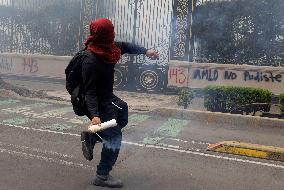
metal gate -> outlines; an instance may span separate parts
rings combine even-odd
[[[190,38],[190,33],[189,29],[191,24],[191,0],[47,0],[0,0],[0,52],[33,53],[59,55],[72,55],[83,47],[83,43],[89,32],[89,24],[92,19],[103,17],[107,17],[114,21],[116,32],[116,40],[131,42],[147,48],[154,48],[159,51],[160,55],[159,60],[151,60],[142,55],[126,55],[122,57],[121,62],[117,68],[115,84],[117,88],[126,88],[134,90],[139,90],[154,91],[161,90],[166,86],[168,77],[167,67],[169,60],[189,60]]]
[[[116,32],[116,40],[121,41],[125,41],[135,43],[147,48],[153,48],[157,49],[160,53],[161,57],[159,60],[153,61],[146,59],[142,56],[134,58],[134,63],[154,63],[163,64],[168,61],[169,57],[169,52],[171,27],[171,23],[173,4],[173,0],[103,0],[97,0],[94,6],[95,6],[94,17],[97,18],[106,17],[113,20],[115,26]]]
[[[147,48],[154,48],[159,51],[160,56],[159,60],[151,60],[143,55],[124,55],[121,60],[121,63],[116,67],[115,84],[116,88],[126,88],[129,90],[138,90],[155,91],[163,89],[167,81],[167,64],[169,60],[170,39],[172,14],[173,4],[173,0],[105,0],[103,1],[99,0],[93,1],[89,0],[85,0],[84,3],[85,4],[83,13],[85,14],[83,20],[88,20],[105,17],[111,19],[115,25],[116,35],[116,40],[134,43]],[[85,22],[84,25],[86,26],[89,24]],[[89,8],[93,5],[93,9]]]

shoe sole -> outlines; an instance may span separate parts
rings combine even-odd
[[[101,187],[115,188],[122,188],[123,186],[124,185],[118,186],[109,186],[101,182],[99,182],[95,180],[93,183],[93,185]]]
[[[89,149],[87,144],[85,140],[86,138],[86,137],[84,133],[81,133],[81,138],[82,148],[83,156],[87,159],[85,160],[91,161],[93,159],[93,155],[90,153],[93,152]]]

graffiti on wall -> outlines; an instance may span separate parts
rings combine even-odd
[[[225,80],[232,80],[230,81],[239,80],[247,81],[262,82],[277,82],[281,83],[282,81],[282,75],[277,73],[275,74],[271,72],[260,72],[248,71],[237,72],[225,70],[211,69],[197,69],[193,71],[193,79],[198,80],[217,81],[218,79]]]
[[[194,71],[194,74],[193,79],[201,80],[204,79],[202,80],[213,81],[217,81],[219,76],[219,74],[218,70],[208,69],[206,69],[202,70],[198,69]]]
[[[13,59],[11,58],[4,57],[0,57],[0,70],[5,71],[12,71],[13,69]]]
[[[168,76],[169,84],[173,86],[179,86],[177,87],[183,86],[187,86],[188,78],[189,72],[188,74],[188,69],[183,67],[171,67],[168,72]]]
[[[16,72],[33,73],[37,73],[39,70],[39,65],[38,60],[35,59],[30,57],[26,57],[18,59],[16,59],[12,57],[0,57],[0,70],[4,72]]]
[[[28,57],[27,58],[23,58],[23,63],[22,61],[23,69],[24,72],[35,73],[39,71],[38,61],[35,59]]]
[[[277,94],[283,93],[284,85],[284,69],[281,67],[277,68],[273,67],[251,66],[247,66],[243,65],[239,66],[227,64],[226,66],[218,64],[211,63],[205,64],[198,64],[191,62],[181,62],[178,66],[176,61],[174,61],[169,63],[168,78],[168,88],[181,88],[185,87],[194,88],[204,88],[210,85],[227,85],[232,86],[247,87],[262,88],[270,90],[272,93]]]

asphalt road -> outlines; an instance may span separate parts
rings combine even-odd
[[[124,137],[121,153],[112,174],[122,179],[125,185],[123,189],[136,190],[165,190],[169,189],[186,190],[231,190],[264,189],[271,190],[284,189],[284,163],[278,162],[211,152],[206,151],[207,144],[228,140],[233,140],[284,147],[284,130],[279,128],[252,128],[248,126],[229,126],[222,124],[165,118],[158,117],[150,114],[131,113],[129,125],[124,129]],[[9,97],[0,97],[0,104],[0,190],[81,190],[104,189],[90,185],[96,169],[96,165],[99,161],[101,144],[95,146],[95,159],[91,162],[84,160],[81,151],[79,132],[84,129],[88,123],[88,119],[76,117],[67,103],[41,100],[20,99]]]

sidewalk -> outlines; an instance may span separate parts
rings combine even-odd
[[[176,102],[177,95],[172,95],[152,94],[132,92],[119,91],[115,91],[116,95],[121,98],[128,103],[129,108],[130,112],[149,112],[154,115],[165,117],[175,117],[181,119],[204,121],[216,123],[221,123],[238,126],[268,127],[284,127],[284,120],[282,119],[265,118],[265,117],[245,115],[233,114],[226,113],[210,112],[205,109],[203,105],[203,98],[195,98],[191,105],[190,105],[188,109],[184,109],[178,106]],[[47,94],[51,96],[59,97],[67,101],[70,99],[69,94],[63,91],[48,91]]]
[[[129,109],[135,111],[151,111],[157,108],[165,107],[170,108],[179,108],[176,103],[177,95],[170,95],[147,93],[136,92],[118,91],[113,92],[119,97],[128,103]],[[32,81],[14,80],[5,79],[5,81],[9,83],[18,87],[22,87],[34,91],[42,91],[47,94],[47,96],[53,97],[53,98],[62,100],[70,102],[70,96],[65,89],[65,85],[63,82],[62,84],[49,82]],[[195,98],[189,108],[195,110],[201,110],[205,111],[203,104],[203,100],[200,98]]]
[[[195,98],[187,110],[181,107],[177,106],[177,95],[151,94],[147,93],[133,92],[119,91],[115,91],[116,95],[121,98],[128,103],[130,113],[131,112],[149,112],[155,115],[165,117],[173,117],[187,119],[191,119],[210,122],[221,123],[239,126],[253,126],[258,127],[262,126],[269,127],[279,127],[284,128],[284,119],[275,119],[267,118],[256,116],[232,114],[226,113],[208,112],[204,107],[202,98]],[[64,84],[45,83],[38,82],[16,81],[9,80],[10,83],[25,88],[42,92],[39,94],[47,95],[37,98],[45,98],[63,101],[70,102],[70,97],[66,90]]]

